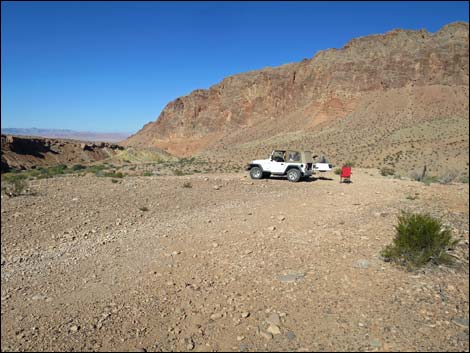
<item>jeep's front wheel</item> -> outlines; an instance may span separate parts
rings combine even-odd
[[[253,179],[261,179],[263,175],[262,169],[259,167],[255,167],[257,166],[250,168],[250,177]]]
[[[289,181],[293,182],[297,182],[300,180],[301,176],[301,172],[297,169],[290,169],[287,173],[287,177]]]

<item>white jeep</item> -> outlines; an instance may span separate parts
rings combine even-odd
[[[288,180],[292,182],[297,182],[302,178],[306,178],[312,175],[313,158],[311,151],[274,150],[269,159],[255,160],[248,164],[245,169],[249,171],[252,179],[260,179],[264,177],[268,177],[271,175],[279,175],[281,176],[286,175]]]
[[[313,167],[314,171],[325,172],[331,171],[334,166],[334,165],[330,163],[326,160],[325,156],[322,156],[318,162],[314,163]]]

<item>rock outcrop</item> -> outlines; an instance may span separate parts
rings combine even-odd
[[[206,90],[199,89],[186,96],[178,98],[168,104],[155,122],[151,122],[125,141],[123,145],[159,147],[175,155],[188,156],[203,151],[220,152],[223,148],[241,150],[256,141],[269,140],[276,136],[280,138],[291,133],[300,134],[321,133],[335,122],[353,116],[362,123],[351,128],[365,128],[373,131],[402,110],[406,109],[409,121],[436,118],[446,118],[448,114],[431,97],[445,100],[450,96],[459,107],[454,107],[453,116],[468,119],[468,100],[469,66],[468,23],[456,22],[445,26],[434,34],[426,31],[394,30],[382,35],[374,35],[353,39],[341,49],[330,49],[319,52],[312,58],[274,68],[268,68],[231,76]],[[420,100],[412,98],[406,106],[384,97],[392,91],[393,99],[420,96]],[[368,111],[367,103],[375,106],[373,111]],[[364,117],[371,117],[369,126]],[[367,143],[366,136],[358,142]]]
[[[1,171],[6,172],[12,168],[19,169],[27,169],[38,166],[47,166],[59,164],[87,163],[102,160],[111,156],[117,151],[125,149],[121,146],[116,144],[102,142],[98,143],[59,139],[5,135],[1,134]]]

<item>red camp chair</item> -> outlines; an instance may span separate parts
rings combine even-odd
[[[350,177],[351,179],[351,167],[347,166],[343,166],[341,170],[340,180],[340,184],[342,182],[346,182],[350,183],[351,182]]]

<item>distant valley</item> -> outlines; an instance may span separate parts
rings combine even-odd
[[[130,133],[108,132],[79,131],[64,129],[51,129],[29,128],[2,128],[0,133],[7,135],[32,136],[51,138],[59,138],[72,139],[86,141],[118,142],[124,140],[132,134]]]

